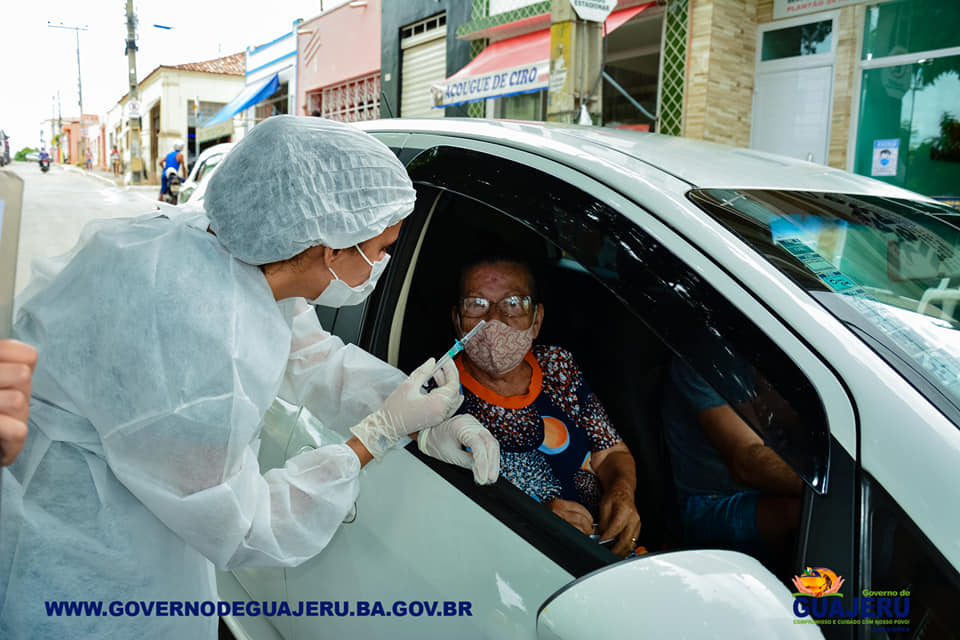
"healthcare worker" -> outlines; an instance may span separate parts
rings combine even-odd
[[[204,204],[205,213],[171,219],[159,215],[89,225],[71,254],[34,269],[34,280],[19,300],[13,336],[38,348],[26,446],[16,462],[3,470],[0,528],[0,638],[216,638],[217,618],[177,615],[183,601],[217,601],[213,567],[294,566],[312,557],[327,544],[357,498],[359,468],[422,429],[438,458],[471,448],[477,480],[492,481],[500,459],[490,436],[449,418],[460,402],[459,380],[454,366],[443,369],[439,387],[424,395],[420,391],[433,363],[432,358],[408,377],[372,356],[325,333],[303,299],[332,307],[359,303],[373,289],[388,260],[386,248],[396,240],[401,220],[413,211],[415,193],[403,167],[385,145],[352,126],[315,118],[279,116],[264,120],[233,149],[212,177]],[[291,457],[284,466],[261,475],[254,447],[263,415],[277,395],[304,406],[331,428],[351,429],[347,444],[322,447]],[[102,603],[102,615],[49,616],[44,602],[79,601]],[[123,612],[131,600],[154,609],[150,616],[130,617]]]

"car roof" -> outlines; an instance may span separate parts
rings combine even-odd
[[[364,130],[383,132],[430,133],[490,141],[525,150],[581,169],[595,176],[601,175],[610,168],[609,153],[596,153],[601,149],[616,152],[675,177],[692,187],[703,188],[802,190],[881,196],[934,202],[924,196],[883,182],[814,163],[768,153],[693,139],[620,129],[538,122],[462,118],[406,119],[399,118],[358,123]],[[618,162],[616,168],[629,170],[630,163]]]
[[[212,155],[219,153],[225,153],[234,147],[237,143],[229,142],[224,143],[219,143],[208,148],[201,152],[197,159],[197,161],[203,160]]]

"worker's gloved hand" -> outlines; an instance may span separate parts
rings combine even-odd
[[[428,393],[423,393],[421,387],[428,379],[436,362],[432,357],[412,373],[386,400],[381,408],[350,429],[374,457],[379,459],[399,440],[409,434],[442,422],[454,413],[462,401],[458,372],[452,361],[446,362],[437,378],[443,382]]]
[[[434,427],[421,430],[417,437],[418,446],[423,453],[440,460],[473,470],[474,479],[477,484],[491,484],[497,481],[500,464],[500,451],[498,442],[486,428],[470,414],[463,414],[454,417]]]

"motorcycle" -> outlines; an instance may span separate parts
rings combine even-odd
[[[163,201],[174,206],[178,204],[180,188],[183,180],[175,168],[171,167],[166,169],[164,173],[166,178],[168,187],[166,192],[163,195]]]
[[[50,158],[46,157],[39,160],[39,165],[42,171],[43,172],[47,172],[50,167]]]

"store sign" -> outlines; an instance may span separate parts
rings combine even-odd
[[[859,4],[864,4],[869,0],[774,0],[773,18],[776,19],[792,17]]]
[[[571,5],[578,16],[583,20],[597,22],[603,22],[609,15],[617,5],[617,0],[570,0]]]
[[[232,118],[224,122],[222,122],[211,126],[198,129],[196,133],[196,139],[198,143],[202,143],[212,139],[216,139],[232,135],[234,131],[233,120]]]
[[[442,108],[478,100],[500,97],[539,90],[547,88],[549,81],[549,59],[537,63],[460,78],[452,77],[446,81],[434,84],[430,89],[434,108]]]

